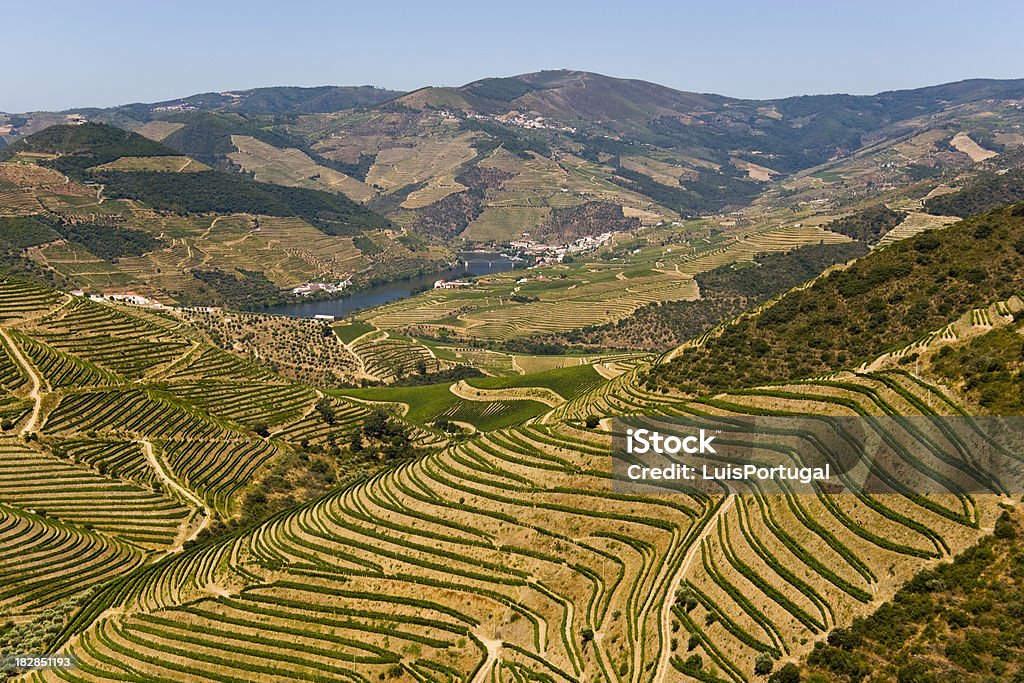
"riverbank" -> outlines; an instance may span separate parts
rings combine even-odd
[[[262,308],[253,312],[306,318],[321,315],[327,315],[342,319],[360,311],[401,299],[433,286],[436,281],[456,279],[468,272],[474,277],[513,270],[516,265],[514,261],[494,253],[467,252],[458,255],[461,267],[412,277],[404,280],[394,281],[369,286],[342,297],[313,301],[299,301]]]

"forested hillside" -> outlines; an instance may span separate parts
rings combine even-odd
[[[82,125],[67,125],[53,126],[19,141],[0,152],[0,161],[10,160],[20,153],[52,155],[56,158],[42,160],[42,165],[53,168],[80,181],[89,177],[88,169],[125,157],[173,156],[179,154],[175,150],[137,134],[103,124],[87,123]]]
[[[1020,512],[1007,508],[995,523],[994,533],[950,562],[917,574],[895,596],[867,618],[854,620],[852,626],[834,629],[823,642],[817,642],[798,673],[793,665],[769,679],[770,683],[800,680],[843,683],[867,680],[890,680],[932,683],[953,679],[967,683],[997,680],[1016,681],[1024,677],[1024,611],[1021,606],[1024,599],[1024,557]]]
[[[851,368],[887,350],[897,348],[947,324],[973,308],[985,306],[1018,293],[1024,283],[1024,205],[1017,205],[969,219],[943,230],[928,231],[869,254],[845,270],[834,272],[807,289],[794,291],[756,315],[745,316],[697,346],[683,351],[675,361],[652,369],[651,380],[657,384],[699,393],[804,378],[842,368]]]
[[[925,207],[930,213],[965,217],[983,213],[999,206],[1024,200],[1024,168],[1014,168],[1000,172],[986,172],[967,182],[965,186],[956,192],[945,194],[929,199],[925,203]]]
[[[390,224],[386,219],[340,195],[302,188],[294,188],[255,181],[240,175],[214,171],[200,174],[106,171],[95,175],[95,179],[105,185],[105,190],[111,197],[137,199],[159,210],[182,214],[197,213],[242,213],[285,217],[294,216],[305,219],[330,235],[355,235],[368,228],[381,228]]]
[[[845,235],[859,241],[871,244],[877,243],[885,234],[895,227],[906,217],[906,213],[893,210],[882,204],[856,212],[852,215],[837,219],[825,225],[826,229]]]
[[[546,341],[553,344],[562,343],[601,347],[661,350],[681,344],[688,339],[699,336],[716,325],[756,305],[814,278],[830,266],[841,264],[866,254],[867,250],[861,243],[849,242],[840,244],[804,246],[787,253],[756,255],[753,261],[725,265],[695,276],[701,297],[694,301],[671,301],[643,306],[629,316],[613,324],[587,327]]]

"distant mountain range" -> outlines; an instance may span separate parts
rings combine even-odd
[[[480,80],[458,87],[426,87],[406,94],[372,87],[282,87],[202,94],[157,103],[0,117],[0,132],[7,142],[55,123],[84,119],[108,123],[146,135],[211,166],[252,172],[260,180],[340,192],[432,238],[485,242],[513,239],[523,234],[562,234],[571,217],[565,210],[597,202],[617,206],[625,213],[595,211],[616,221],[636,217],[644,223],[733,209],[755,199],[771,182],[925,130],[942,129],[943,136],[917,155],[892,159],[909,183],[920,175],[968,165],[973,159],[948,146],[957,133],[964,133],[984,150],[999,152],[1014,144],[1024,112],[1024,80],[975,80],[867,96],[817,95],[758,101],[679,91],[660,85],[585,72],[559,70]]]
[[[399,96],[404,93],[368,86],[270,87],[234,91],[202,93],[182,98],[149,104],[137,103],[112,108],[132,118],[146,119],[163,112],[188,111],[230,111],[248,115],[304,114],[333,112],[360,106],[372,106]],[[93,109],[72,109],[67,112],[92,115],[111,110]]]

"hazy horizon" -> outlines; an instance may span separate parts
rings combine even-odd
[[[279,86],[364,85],[406,91],[426,86],[457,86],[482,78],[564,68],[648,81],[678,89],[754,99],[830,93],[870,94],[977,78],[1024,78],[1024,55],[1014,49],[1018,27],[1024,24],[1024,6],[1002,0],[986,3],[984,17],[966,2],[866,2],[818,5],[802,2],[766,4],[742,0],[708,6],[637,3],[627,8],[612,2],[550,4],[524,0],[514,6],[486,7],[458,1],[426,5],[399,3],[387,15],[363,5],[316,2],[298,3],[283,15],[278,4],[266,2],[181,3],[145,7],[121,0],[84,4],[55,0],[6,9],[8,25],[20,28],[5,40],[6,63],[17,65],[6,75],[0,110],[10,112],[95,107],[170,100],[199,93]],[[949,33],[950,17],[956,15],[958,30]]]

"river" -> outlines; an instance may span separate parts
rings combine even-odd
[[[300,301],[262,309],[258,312],[293,317],[312,317],[316,315],[331,315],[339,319],[346,317],[357,311],[374,307],[409,296],[413,290],[432,285],[437,279],[451,279],[463,274],[468,270],[472,274],[477,276],[513,270],[516,263],[496,253],[478,252],[458,253],[458,258],[465,263],[464,267],[413,277],[409,279],[384,283],[365,288],[338,299],[319,301]]]

